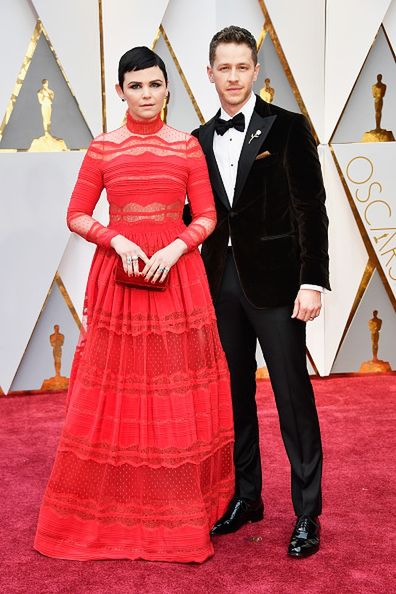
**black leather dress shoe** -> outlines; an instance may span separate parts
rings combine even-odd
[[[230,503],[224,515],[216,522],[211,531],[211,535],[220,535],[234,532],[241,528],[245,524],[249,522],[256,522],[262,520],[264,515],[264,506],[261,498],[255,501],[251,501],[239,498],[233,498]]]
[[[289,556],[300,558],[309,556],[316,553],[319,549],[320,543],[320,523],[318,517],[308,516],[300,516],[297,520],[291,539],[288,549]]]

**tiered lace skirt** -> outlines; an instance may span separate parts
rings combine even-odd
[[[201,258],[197,250],[184,255],[172,269],[169,286],[164,292],[131,289],[115,284],[113,273],[117,256],[113,250],[98,249],[94,258],[88,282],[86,298],[86,319],[74,360],[68,397],[66,420],[41,508],[34,547],[47,556],[78,560],[123,558],[187,562],[202,562],[213,554],[209,533],[212,524],[224,511],[233,493],[233,424],[228,369],[219,339],[214,311]],[[150,255],[174,239],[180,230],[176,224],[153,229],[140,224],[120,229]]]

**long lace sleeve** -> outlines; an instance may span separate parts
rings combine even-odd
[[[188,172],[187,193],[192,215],[192,221],[188,226],[179,236],[186,244],[190,252],[201,244],[214,230],[216,223],[216,211],[205,157],[198,142],[194,137],[190,137],[187,143],[187,156]]]
[[[98,201],[104,186],[102,170],[103,152],[103,142],[99,136],[92,141],[83,160],[79,173],[70,201],[67,213],[67,223],[70,230],[85,238],[86,240],[109,249],[111,239],[119,233],[104,226],[91,216]]]

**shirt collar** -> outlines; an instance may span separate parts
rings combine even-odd
[[[256,102],[256,95],[252,92],[249,99],[238,113],[243,113],[245,117],[246,128],[247,128],[254,110]],[[231,116],[221,108],[220,117],[226,121],[230,119],[235,116]]]

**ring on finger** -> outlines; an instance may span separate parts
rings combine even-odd
[[[132,260],[131,256],[127,256],[126,261],[129,266],[132,262]]]

